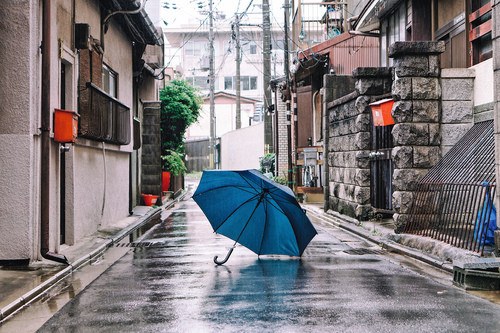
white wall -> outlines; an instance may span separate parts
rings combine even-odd
[[[221,169],[226,170],[234,170],[259,169],[259,157],[264,157],[264,123],[262,122],[255,125],[226,133],[226,134],[221,137]]]
[[[494,92],[493,69],[493,59],[489,59],[471,67],[475,70],[474,95],[473,102],[475,107],[476,106],[484,104],[494,102]]]

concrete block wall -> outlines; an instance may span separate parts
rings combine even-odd
[[[141,169],[141,193],[146,194],[161,195],[162,175],[161,146],[160,109],[162,104],[158,101],[154,101],[152,102],[144,102],[143,105],[142,142]]]
[[[441,79],[442,95],[441,99],[442,107],[441,131],[442,145],[442,155],[449,151],[454,144],[473,126],[474,119],[473,112],[473,93],[475,74],[474,69],[452,68],[448,69],[442,69],[441,74]]]

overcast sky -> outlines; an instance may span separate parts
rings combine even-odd
[[[198,22],[206,17],[206,13],[199,13],[204,10],[208,12],[209,4],[209,0],[160,0],[168,5],[170,9],[163,8],[161,14],[162,19],[167,22],[169,28],[174,28],[187,23],[194,18]],[[248,17],[257,20],[262,20],[262,15],[261,8],[262,0],[213,0],[213,7],[214,11],[225,14],[227,19],[230,20],[236,12],[241,13],[246,9],[251,1],[253,2],[248,11]],[[269,0],[271,11],[271,21],[274,23],[283,21],[283,7],[284,0]],[[201,3],[203,8],[199,9],[198,3]]]

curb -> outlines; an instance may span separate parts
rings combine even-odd
[[[397,253],[420,261],[445,271],[449,273],[453,273],[453,268],[451,264],[424,254],[379,236],[376,236],[356,226],[357,220],[337,214],[333,215],[329,215],[308,207],[304,207],[305,209],[316,217],[339,228],[343,229],[367,240],[387,250],[387,251]]]
[[[87,264],[92,260],[103,255],[106,250],[114,245],[130,234],[155,218],[160,217],[163,210],[167,210],[184,198],[187,192],[183,193],[173,200],[168,202],[163,206],[158,207],[141,217],[131,226],[125,229],[88,254],[78,259],[56,274],[49,279],[39,285],[23,295],[0,310],[0,327],[2,322],[14,315],[24,307],[35,301],[52,288],[56,286],[60,282],[69,276],[74,272]]]

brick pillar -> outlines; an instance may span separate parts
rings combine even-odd
[[[395,42],[389,49],[389,56],[394,59],[395,78],[392,89],[392,93],[395,103],[392,112],[395,123],[392,133],[394,145],[392,156],[394,166],[393,181],[393,199],[394,219],[396,226],[396,233],[407,222],[409,211],[418,182],[441,157],[441,133],[440,129],[441,111],[441,87],[439,78],[440,72],[440,54],[445,51],[445,42]]]
[[[161,147],[160,111],[161,104],[158,100],[153,102],[143,102],[142,141],[142,154],[141,181],[142,193],[146,194],[161,195],[162,174]]]

